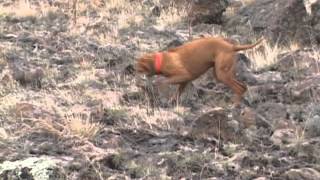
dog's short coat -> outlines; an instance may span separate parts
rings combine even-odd
[[[155,59],[158,53],[152,53],[146,54],[139,58],[135,66],[136,72],[148,75],[146,76],[151,76],[158,74],[165,76],[167,78],[158,83],[165,84],[175,84],[179,85],[177,92],[173,98],[175,100],[179,97],[188,83],[206,72],[209,68],[213,67],[213,74],[218,80],[231,88],[235,94],[233,101],[237,104],[239,104],[243,95],[246,91],[246,86],[235,79],[235,69],[236,63],[235,56],[237,51],[249,49],[254,47],[263,41],[263,39],[258,40],[256,43],[248,45],[236,45],[224,38],[220,37],[206,37],[204,38],[197,39],[175,48],[170,49],[161,53],[162,59],[161,66],[157,71],[155,65]]]

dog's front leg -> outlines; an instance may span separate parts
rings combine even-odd
[[[169,102],[172,104],[176,102],[177,104],[181,95],[188,83],[189,82],[183,82],[185,83],[180,83],[180,84],[175,94],[170,98]]]
[[[179,86],[176,92],[170,99],[170,103],[177,102],[178,99],[188,83],[188,82],[192,80],[192,78],[190,76],[186,75],[181,75],[179,76],[174,76],[164,79],[158,81],[158,84],[161,85],[179,84]]]
[[[192,77],[188,75],[181,75],[177,76],[173,76],[163,79],[158,80],[157,83],[160,85],[178,84],[182,84],[184,83],[192,80]],[[184,89],[183,87],[182,90]]]

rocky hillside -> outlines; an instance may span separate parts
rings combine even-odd
[[[45,0],[0,0],[0,179],[33,179],[37,180],[78,179],[238,179],[248,180],[286,179],[293,180],[299,179],[314,180],[320,179],[320,44],[320,0],[200,0],[196,1],[174,0]],[[250,43],[262,36],[267,40],[258,48],[238,54],[237,78],[248,84],[248,91],[240,108],[231,106],[231,91],[207,73],[189,85],[178,104],[168,104],[168,99],[176,87],[159,87],[151,81],[138,78],[133,68],[136,59],[143,53],[164,50],[201,36],[223,36],[236,43]]]

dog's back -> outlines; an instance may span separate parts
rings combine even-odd
[[[173,59],[174,60],[180,61],[184,68],[193,75],[194,79],[198,77],[214,65],[214,60],[216,55],[221,52],[229,49],[231,50],[232,45],[225,41],[221,38],[205,37],[207,38],[200,38],[184,44],[184,45],[174,48],[167,50],[171,54],[175,54],[177,58]]]

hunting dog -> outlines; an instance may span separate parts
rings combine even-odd
[[[256,43],[247,45],[237,45],[222,37],[206,37],[204,38],[200,38],[184,44],[175,48],[172,48],[167,51],[146,54],[139,58],[135,66],[135,70],[139,73],[149,76],[158,75],[162,75],[167,78],[158,81],[157,83],[164,84],[172,84],[179,85],[177,92],[170,100],[176,100],[178,99],[188,83],[194,80],[206,72],[209,68],[213,67],[213,74],[216,79],[231,88],[235,95],[232,99],[235,104],[239,106],[242,96],[247,91],[247,86],[235,79],[235,71],[236,61],[235,56],[238,51],[249,49],[254,47],[263,41],[263,38],[259,39]]]

